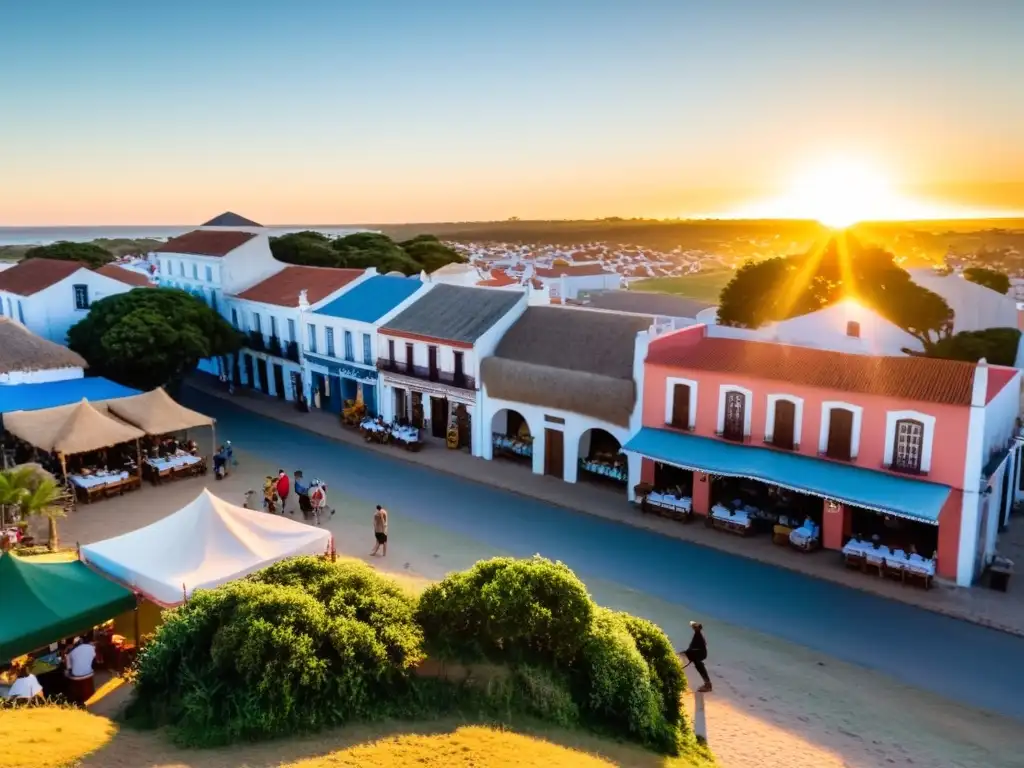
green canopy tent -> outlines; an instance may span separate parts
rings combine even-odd
[[[86,631],[94,626],[136,607],[136,597],[132,592],[94,572],[81,562],[51,563],[35,563],[10,554],[0,554],[0,664],[63,638]]]

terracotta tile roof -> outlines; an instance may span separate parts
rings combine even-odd
[[[237,295],[241,299],[286,307],[297,307],[301,290],[306,290],[308,303],[313,304],[323,299],[364,274],[363,269],[347,269],[290,265],[272,276]]]
[[[39,258],[22,260],[15,266],[0,272],[0,291],[5,291],[22,296],[30,296],[55,284],[86,267],[79,262],[51,259]]]
[[[740,375],[826,389],[926,402],[966,406],[971,404],[975,363],[916,357],[882,357],[851,354],[773,343],[720,338],[704,338],[691,346],[652,343],[646,362],[689,369]]]
[[[254,233],[229,230],[222,231],[212,230],[195,230],[174,238],[156,248],[154,252],[177,253],[221,257],[226,255],[255,237]]]
[[[606,271],[601,264],[590,264],[586,265],[557,266],[549,268],[538,268],[534,271],[537,277],[546,278],[557,278],[563,275],[567,277],[588,276],[592,276],[606,274],[613,274]]]
[[[126,269],[116,265],[108,264],[95,269],[96,272],[110,278],[129,285],[141,287],[152,287],[152,283],[147,276],[137,271]]]
[[[510,276],[502,270],[491,270],[489,278],[478,282],[477,285],[483,287],[504,287],[518,284],[518,279]]]

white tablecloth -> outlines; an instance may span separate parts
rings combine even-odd
[[[365,421],[360,424],[360,427],[368,431],[377,432],[385,432],[390,430],[386,424],[380,424],[375,421],[369,420],[371,421]]]
[[[791,531],[789,537],[790,542],[798,546],[805,546],[811,542],[820,539],[820,527],[812,523],[808,527],[806,523]]]
[[[865,556],[869,562],[879,563],[883,560],[892,565],[898,565],[911,570],[930,575],[935,575],[935,564],[933,560],[923,558],[919,555],[908,555],[901,550],[892,551],[886,546],[882,545],[875,549],[870,542],[851,540],[843,547],[844,554],[855,554]]]
[[[691,511],[692,501],[691,497],[678,497],[668,494],[664,494],[653,492],[647,495],[648,503],[670,509],[688,513]]]
[[[419,442],[419,429],[404,427],[400,427],[392,430],[392,436],[396,439],[408,443],[412,443]]]
[[[746,511],[742,510],[737,510],[731,513],[729,509],[721,505],[716,504],[712,507],[711,514],[713,518],[729,521],[742,526],[747,527],[751,527],[751,521]]]
[[[162,472],[196,464],[200,462],[200,458],[189,455],[181,455],[167,458],[147,459],[146,463],[160,472]]]
[[[86,489],[104,486],[127,480],[129,476],[129,472],[123,472],[104,475],[92,475],[88,476],[74,475],[70,475],[70,480],[75,486]]]

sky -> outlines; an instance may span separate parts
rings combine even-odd
[[[198,223],[228,208],[267,224],[334,224],[621,216],[684,217],[758,210],[756,203],[786,195],[799,176],[836,157],[866,165],[903,194],[978,211],[1024,211],[1024,0],[517,0],[345,0],[124,2],[120,0],[7,2],[0,17],[0,226]]]

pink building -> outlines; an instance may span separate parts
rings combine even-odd
[[[1005,525],[1021,484],[1019,429],[1020,371],[1013,368],[916,357],[884,357],[842,353],[776,343],[707,336],[707,326],[697,325],[652,340],[645,363],[641,430],[625,446],[626,451],[642,457],[640,478],[660,492],[671,489],[674,497],[689,497],[694,515],[750,502],[755,510],[789,511],[783,517],[814,520],[823,548],[840,550],[849,539],[877,537],[885,544],[932,559],[938,577],[969,586],[994,555],[997,533]]]

